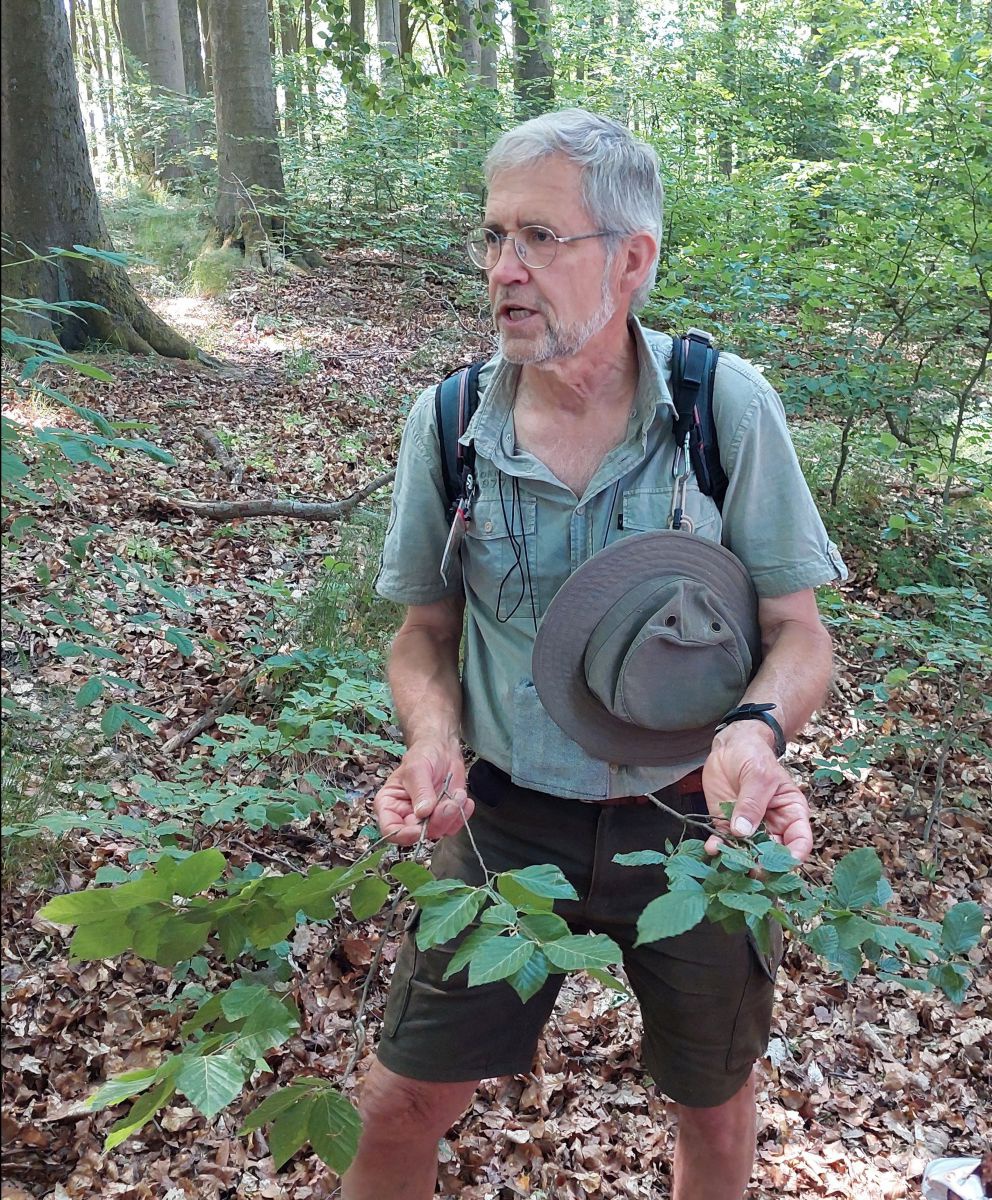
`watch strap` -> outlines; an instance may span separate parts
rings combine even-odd
[[[777,720],[771,714],[771,710],[775,709],[776,705],[772,703],[763,703],[757,704],[747,703],[736,707],[723,716],[716,727],[715,732],[719,732],[731,724],[744,720],[758,720],[765,724],[774,732],[774,752],[777,758],[782,758],[786,751],[786,741],[783,729]]]

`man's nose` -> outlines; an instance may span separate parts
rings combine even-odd
[[[501,246],[500,255],[495,266],[490,269],[489,274],[490,287],[497,286],[503,286],[529,280],[529,273],[525,265],[519,258],[516,252],[515,244],[511,244],[511,239],[506,237]]]

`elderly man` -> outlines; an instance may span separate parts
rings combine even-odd
[[[435,839],[433,871],[478,884],[482,875],[464,826],[466,820],[491,871],[555,862],[574,885],[580,901],[555,905],[575,931],[609,932],[624,950],[624,970],[642,1008],[644,1065],[680,1113],[674,1171],[676,1200],[738,1200],[747,1185],[755,1152],[754,1062],[766,1048],[777,954],[761,954],[751,938],[705,923],[685,934],[635,949],[634,923],[642,907],[667,886],[660,869],[623,870],[612,862],[617,851],[662,847],[682,833],[679,822],[644,799],[651,792],[679,811],[718,814],[731,802],[733,832],[745,837],[761,824],[801,860],[813,848],[807,801],[778,760],[785,736],[800,729],[824,694],[831,668],[830,641],[819,620],[812,587],[845,574],[802,479],[777,397],[758,372],[733,355],[721,355],[712,403],[729,487],[722,509],[691,483],[684,504],[694,533],[671,534],[744,566],[757,595],[760,666],[746,674],[735,698],[768,711],[739,710],[695,758],[657,760],[633,751],[625,762],[622,739],[614,734],[610,754],[598,748],[594,718],[581,729],[549,714],[532,674],[535,640],[552,599],[583,565],[602,561],[633,533],[667,529],[671,509],[674,445],[669,375],[673,342],[635,320],[656,276],[663,196],[654,152],[614,121],[571,109],[531,120],[501,137],[485,162],[488,193],[484,224],[469,237],[469,255],[486,273],[500,351],[482,371],[479,406],[465,436],[475,449],[470,519],[453,568],[432,389],[415,404],[405,430],[378,591],[409,608],[392,650],[389,677],[408,750],[375,799],[379,827],[398,846]],[[525,1004],[505,982],[468,988],[464,970],[444,979],[456,942],[421,953],[409,933],[397,961],[378,1056],[362,1091],[364,1130],[357,1158],[344,1178],[344,1200],[428,1200],[436,1186],[436,1142],[467,1107],[479,1079],[527,1071],[562,978],[555,975]],[[654,685],[669,707],[679,704],[683,680],[659,676]],[[478,760],[466,777],[463,740]]]

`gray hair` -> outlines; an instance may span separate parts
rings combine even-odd
[[[655,150],[635,137],[623,125],[609,118],[575,108],[540,115],[502,134],[490,151],[483,165],[488,186],[501,171],[529,165],[559,152],[581,167],[581,199],[591,218],[604,228],[614,229],[624,236],[648,232],[660,248],[664,197]],[[635,312],[644,305],[656,280],[658,263],[656,258],[647,276],[631,297],[631,307]]]

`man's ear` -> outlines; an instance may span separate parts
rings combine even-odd
[[[618,282],[622,291],[628,294],[635,292],[644,282],[652,265],[657,260],[658,246],[656,241],[647,231],[626,237],[620,256],[622,266]]]

